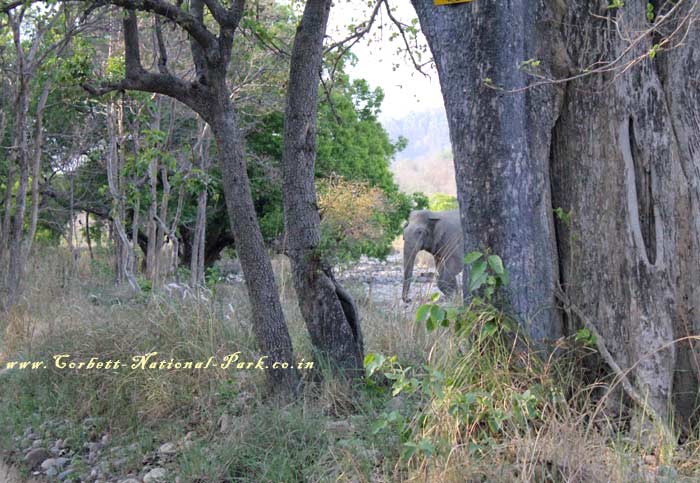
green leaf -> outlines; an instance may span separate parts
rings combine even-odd
[[[431,310],[432,306],[432,304],[425,304],[421,306],[417,309],[416,316],[416,322],[423,322],[427,320]]]
[[[385,429],[388,427],[388,423],[387,419],[382,418],[375,422],[371,425],[372,433],[372,434],[376,434]]]
[[[480,252],[476,251],[472,251],[465,256],[464,261],[465,264],[470,265],[480,258],[484,255]]]
[[[487,280],[487,272],[486,274],[487,263],[484,259],[473,264],[470,274],[470,280],[468,288],[469,292],[472,292],[479,289]]]
[[[428,439],[424,438],[418,444],[418,449],[421,449],[420,450],[428,455],[432,455],[435,451],[435,447]]]
[[[488,260],[488,264],[493,270],[496,274],[501,275],[506,272],[501,258],[497,255],[490,255],[487,260]]]
[[[484,260],[480,260],[472,265],[471,269],[470,274],[472,278],[476,278],[479,277],[486,272],[487,266],[487,262]]]
[[[468,289],[469,292],[473,292],[477,290],[486,282],[487,278],[487,274],[482,272],[477,278],[471,277]]]
[[[430,317],[436,324],[441,323],[445,318],[446,311],[437,305],[433,305],[431,308],[430,313]]]
[[[482,328],[481,334],[485,337],[490,337],[494,335],[498,330],[498,325],[493,321],[487,321]]]

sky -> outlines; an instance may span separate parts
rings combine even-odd
[[[400,38],[390,41],[390,34],[398,31],[390,21],[383,7],[381,13],[377,18],[379,22],[373,28],[369,38],[359,42],[352,50],[358,58],[357,66],[347,68],[352,78],[365,78],[372,87],[381,86],[385,93],[380,120],[397,119],[411,112],[428,110],[444,107],[436,71],[427,65],[423,70],[430,75],[429,79],[416,71],[410,59],[396,53],[396,49],[403,45]],[[371,11],[364,2],[355,0],[337,0],[331,12],[327,34],[335,40],[339,40],[348,36],[347,24],[358,23],[369,16]],[[408,0],[398,0],[391,2],[396,9],[394,16],[403,22],[409,24],[415,13]],[[399,64],[399,68],[393,69],[394,64]]]

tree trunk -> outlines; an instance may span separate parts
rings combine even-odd
[[[469,3],[435,7],[432,0],[412,0],[436,63],[447,114],[454,159],[465,251],[488,250],[501,256],[509,272],[511,283],[502,292],[502,306],[520,319],[521,323],[535,340],[556,339],[562,335],[561,317],[555,306],[554,290],[559,278],[555,245],[548,165],[551,134],[561,97],[559,90],[550,85],[510,94],[488,87],[489,81],[505,90],[517,89],[527,85],[529,77],[517,68],[520,62],[535,57],[548,67],[556,57],[551,25],[542,21],[555,15],[546,7],[525,0]],[[464,276],[464,293],[467,298],[469,276]]]
[[[9,235],[8,254],[7,284],[9,305],[14,304],[19,294],[23,269],[22,264],[22,245],[27,193],[29,180],[29,143],[27,129],[27,122],[30,92],[27,78],[22,77],[18,88],[18,92],[14,139],[15,145],[15,160],[19,168],[19,183],[15,197],[15,208]]]
[[[637,363],[632,375],[641,393],[648,393],[649,402],[659,414],[667,415],[671,402],[675,403],[677,423],[686,422],[691,415],[697,419],[699,360],[692,340],[662,348],[676,339],[700,333],[700,203],[698,195],[700,156],[700,94],[696,79],[700,68],[700,29],[696,21],[681,45],[643,60],[623,74],[592,76],[568,83],[560,117],[555,127],[551,160],[553,204],[571,212],[571,224],[557,222],[562,279],[569,299],[595,322],[609,349],[623,369]],[[601,5],[596,12],[608,21],[591,17],[588,4],[574,2],[566,16],[564,34],[569,55],[587,66],[601,59],[619,57],[630,45],[619,36],[602,36],[603,30],[615,20],[621,36],[634,39],[649,26],[645,2],[625,2],[624,8],[611,12]],[[646,55],[660,39],[657,34],[643,37],[631,49],[624,62]],[[693,4],[681,3],[663,30],[680,27],[677,43],[686,31],[680,20],[692,12]]]
[[[192,245],[190,265],[191,277],[191,284],[194,288],[205,284],[205,265],[206,233],[206,218],[208,194],[206,186],[198,193],[197,204],[197,211],[195,228],[192,240]],[[193,150],[197,155],[199,161],[198,166],[202,176],[208,176],[209,161],[207,145],[208,129],[205,125],[202,128],[196,144]]]
[[[436,8],[431,0],[412,0],[436,61],[450,125],[466,250],[489,247],[502,255],[513,277],[506,299],[521,317],[542,306],[529,331],[538,338],[558,336],[562,329],[554,303],[554,287],[559,283],[567,294],[565,298],[595,323],[615,361],[626,371],[657,414],[668,416],[671,403],[675,403],[675,421],[684,423],[694,414],[698,390],[698,354],[690,340],[672,345],[672,340],[698,333],[700,326],[700,206],[697,187],[700,162],[700,93],[695,76],[700,69],[700,27],[687,16],[697,15],[696,3],[680,2],[654,14],[664,22],[654,34],[642,34],[650,28],[646,2],[628,2],[616,9],[580,0],[566,3],[480,2]],[[577,74],[576,79],[553,84],[525,77],[516,66],[531,59],[541,62],[531,66],[543,77]],[[570,213],[553,224],[552,210],[558,208]],[[515,93],[488,88],[483,80],[506,90],[530,87]],[[676,41],[664,44],[662,35],[676,31]],[[666,45],[671,50],[655,52],[655,44]],[[570,320],[571,328],[576,329],[578,320]]]
[[[115,256],[115,275],[117,286],[127,280],[132,290],[139,292],[140,288],[133,272],[135,255],[132,244],[127,235],[125,227],[126,221],[125,196],[121,173],[122,162],[121,143],[124,139],[122,118],[123,112],[122,108],[117,109],[112,102],[109,107],[107,123],[108,127],[109,141],[108,153],[106,157],[106,167],[108,183],[114,206],[114,215],[112,225],[116,233],[114,246]],[[137,239],[138,229],[132,233],[133,239]]]
[[[291,260],[294,285],[312,342],[318,351],[350,376],[363,375],[363,342],[357,313],[353,299],[333,278],[331,268],[324,260],[324,254],[320,252],[320,222],[314,182],[314,169],[316,154],[316,125],[318,88],[324,37],[331,4],[331,0],[308,0],[296,34],[292,53],[285,119],[283,163],[283,184],[285,227],[288,243],[287,252]]]
[[[221,166],[224,192],[232,231],[237,234],[236,242],[254,319],[253,329],[263,355],[267,357],[268,372],[272,390],[283,396],[285,392],[294,394],[298,389],[298,373],[294,368],[292,343],[287,328],[272,267],[256,217],[244,156],[243,139],[232,108],[228,100],[221,100],[224,109],[213,116],[212,132],[216,141]],[[272,369],[272,363],[289,363],[289,369]]]

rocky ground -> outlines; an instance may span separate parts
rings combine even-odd
[[[163,443],[156,453],[143,458],[141,471],[117,478],[112,475],[124,473],[123,468],[130,464],[130,456],[138,452],[138,442],[126,447],[111,445],[109,433],[100,434],[95,442],[89,442],[78,448],[68,439],[55,439],[51,436],[70,423],[66,421],[47,421],[37,428],[27,427],[23,436],[14,438],[16,445],[23,455],[23,461],[33,476],[55,482],[87,481],[97,483],[136,483],[181,482],[178,477],[170,478],[164,466],[182,450],[192,443],[193,433],[189,433],[180,441]],[[0,483],[18,483],[23,481],[13,469],[0,464]],[[83,421],[83,430],[88,432],[94,429],[95,420],[88,418]],[[30,483],[38,480],[29,480]]]
[[[369,301],[387,307],[402,305],[401,296],[403,279],[402,252],[394,252],[384,260],[380,260],[363,256],[359,261],[335,267],[336,278],[347,286],[353,288],[355,293],[359,292],[367,298],[363,301]],[[414,280],[410,289],[409,296],[412,300],[420,301],[436,291],[435,270],[432,256],[424,252],[419,252],[413,272]],[[217,266],[228,284],[234,285],[243,283],[243,278],[240,266],[236,261],[224,261]]]
[[[15,460],[23,459],[24,465],[37,480],[21,480],[16,470],[0,463],[0,483],[18,483],[22,481],[46,481],[57,482],[84,481],[98,483],[136,483],[179,482],[180,479],[167,474],[168,463],[192,443],[193,433],[189,433],[180,441],[164,442],[155,453],[144,457],[142,461],[134,462],[131,455],[140,453],[137,448],[114,445],[109,433],[92,435],[89,443],[80,446],[68,439],[58,439],[56,434],[66,434],[68,421],[46,421],[38,427],[27,427],[23,435],[15,438]],[[383,261],[364,257],[356,263],[336,268],[336,277],[354,291],[356,297],[367,297],[361,303],[372,303],[390,310],[397,307],[407,310],[412,309],[401,301],[402,275],[401,253],[395,253]],[[409,296],[418,304],[436,290],[432,257],[424,256],[419,259],[414,271],[414,282]],[[219,267],[229,286],[244,283],[239,268],[230,262]],[[188,287],[177,284],[168,284],[173,286],[165,290],[172,297],[187,296]],[[82,423],[81,432],[94,432],[95,421],[88,417]],[[141,469],[137,472],[130,472],[126,469],[136,467]],[[220,421],[223,432],[227,421]]]

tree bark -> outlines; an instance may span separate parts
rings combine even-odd
[[[698,3],[682,2],[662,30],[682,28],[674,46],[686,32],[683,43],[655,56],[643,58],[661,40],[657,34],[638,37],[649,26],[645,2],[625,2],[624,8],[608,12],[602,5],[596,11],[602,18],[591,17],[588,4],[574,2],[565,18],[564,35],[569,56],[588,66],[602,58],[616,58],[629,48],[627,59],[644,59],[624,72],[589,77],[568,83],[561,115],[554,130],[551,156],[553,204],[571,212],[571,224],[557,222],[562,281],[569,299],[595,322],[612,354],[623,369],[636,364],[632,373],[636,386],[658,413],[667,416],[674,402],[676,423],[687,423],[689,418],[697,419],[698,353],[690,339],[673,345],[673,340],[700,333],[700,202],[698,198],[700,155],[700,89],[697,84],[697,74],[700,70],[700,29],[697,24]],[[695,25],[686,30],[681,20],[690,14],[696,17]],[[614,21],[620,34],[612,37],[603,34]],[[623,38],[640,39],[632,46]]]
[[[617,10],[581,0],[565,3],[512,1],[478,2],[436,8],[430,0],[412,0],[435,58],[448,115],[466,250],[489,248],[501,254],[513,277],[505,299],[516,314],[535,322],[527,327],[536,339],[556,337],[562,333],[561,317],[554,307],[554,289],[559,284],[566,293],[566,299],[593,321],[612,357],[623,370],[629,369],[633,383],[658,414],[667,417],[674,402],[676,422],[686,422],[695,416],[700,369],[692,341],[672,342],[700,331],[700,202],[698,195],[700,156],[700,93],[695,76],[700,69],[700,33],[695,2],[677,2],[656,13],[654,33],[646,16],[647,2],[627,2]],[[538,77],[526,77],[517,65],[530,59],[538,61],[533,67]],[[560,207],[570,215],[554,221],[552,210]],[[537,80],[568,76],[572,79],[555,83]],[[581,326],[578,320],[569,320],[569,331]],[[666,45],[668,51],[653,52],[656,44]],[[674,31],[676,41],[663,42]],[[544,310],[528,318],[538,307]]]
[[[269,374],[274,389],[296,391],[298,374],[295,370],[285,369],[272,370],[271,365],[276,362],[289,364],[293,367],[293,354],[292,345],[283,314],[277,286],[269,257],[258,225],[244,159],[243,140],[232,108],[226,99],[223,111],[217,114],[211,126],[216,142],[224,181],[223,185],[232,231],[237,234],[236,243],[255,322],[253,328],[264,356],[268,357],[267,362],[270,366]]]
[[[557,44],[550,34],[553,30],[545,21],[556,16],[551,7],[523,0],[467,3],[436,7],[431,0],[412,0],[436,63],[447,114],[454,159],[465,251],[488,250],[501,256],[509,272],[511,282],[502,292],[501,306],[516,316],[535,340],[556,339],[562,335],[562,320],[555,303],[554,289],[559,279],[554,234],[548,164],[551,135],[562,94],[553,86],[543,86],[512,94],[488,87],[492,83],[507,91],[528,86],[528,76],[517,68],[519,62],[535,57],[549,67],[556,59]],[[464,293],[467,298],[469,276],[464,276]]]
[[[320,250],[320,222],[314,182],[314,171],[316,152],[316,127],[318,88],[325,32],[332,0],[308,0],[300,24],[297,29],[292,54],[285,115],[283,163],[283,185],[285,228],[288,242],[287,253],[291,260],[294,285],[302,312],[313,344],[322,357],[328,358],[335,366],[351,376],[360,376],[363,372],[363,347],[361,331],[354,302],[351,297],[333,277],[331,269]]]

